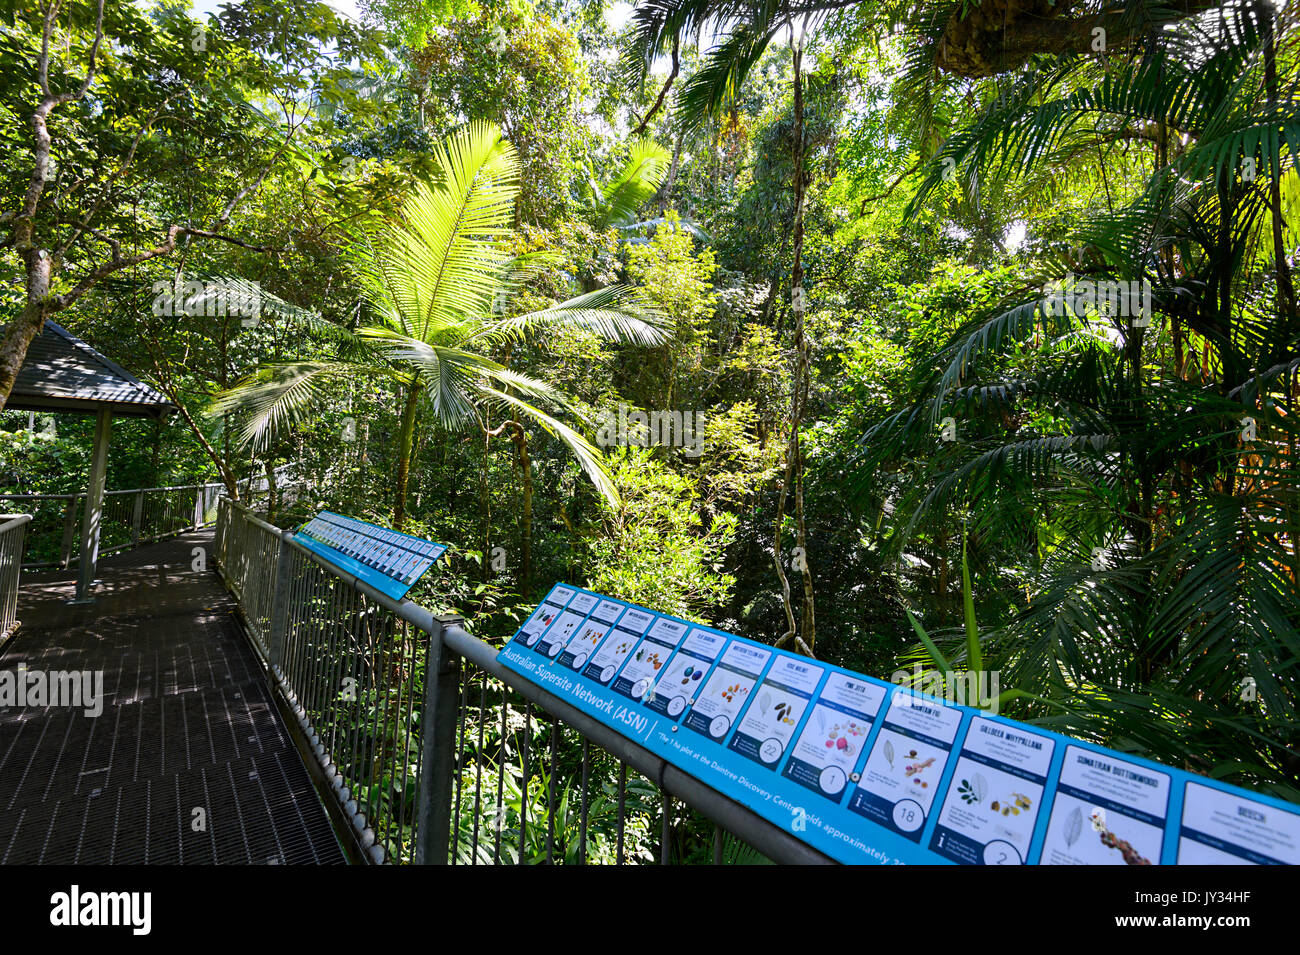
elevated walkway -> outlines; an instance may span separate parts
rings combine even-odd
[[[102,560],[94,604],[69,605],[76,583],[75,570],[23,574],[18,606],[19,631],[0,651],[0,671],[84,671],[102,674],[102,712],[88,717],[84,706],[0,707],[0,864],[37,863],[102,864],[116,863],[343,864],[346,859],[303,762],[275,706],[263,670],[241,627],[236,605],[214,569],[212,530],[204,529]],[[204,549],[206,570],[192,568],[195,547]]]

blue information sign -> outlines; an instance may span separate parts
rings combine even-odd
[[[305,546],[395,600],[401,600],[413,585],[445,552],[446,546],[328,511],[322,512],[295,532],[296,539]]]
[[[559,583],[498,655],[503,664],[841,862],[888,864],[1300,864],[1300,806],[935,698],[867,676]]]

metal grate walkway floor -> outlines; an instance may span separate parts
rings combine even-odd
[[[193,547],[203,547],[211,566],[212,534],[202,531],[101,561],[96,603],[86,606],[68,606],[75,578],[71,571],[24,575],[19,607],[20,630],[0,656],[0,680],[19,671],[102,671],[102,712],[96,717],[69,706],[0,706],[0,864],[35,863],[224,863],[247,864],[342,863],[346,861],[307,772],[271,699],[271,689],[235,615],[235,605],[213,570],[192,571]]]

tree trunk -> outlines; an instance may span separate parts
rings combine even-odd
[[[41,333],[46,316],[47,307],[44,301],[49,293],[52,268],[48,254],[43,250],[38,250],[27,257],[28,263],[26,282],[27,300],[20,315],[5,326],[3,338],[0,342],[0,411],[4,408],[31,342]]]
[[[1296,319],[1295,293],[1284,241],[1284,209],[1281,198],[1281,181],[1283,169],[1269,169],[1269,201],[1272,223],[1272,234],[1276,266],[1277,301],[1279,314],[1287,316],[1293,323]],[[1266,29],[1264,62],[1267,101],[1270,108],[1276,108],[1278,100],[1278,83],[1276,71],[1277,38],[1276,33],[1276,9],[1270,4],[1263,4],[1262,16]]]
[[[400,532],[405,527],[407,491],[414,438],[414,429],[419,395],[421,388],[419,381],[415,380],[408,386],[405,406],[402,415],[399,438],[399,461],[394,511],[394,528]]]
[[[273,524],[278,506],[278,487],[276,481],[275,469],[271,460],[267,459],[263,462],[267,480],[267,494],[266,521]]]
[[[511,432],[517,452],[522,481],[522,506],[520,520],[521,567],[519,578],[519,595],[526,599],[531,589],[532,562],[531,555],[533,495],[533,480],[526,433],[519,422],[512,422]]]
[[[683,150],[685,130],[679,131],[669,169],[660,191],[659,217],[665,216],[670,205],[672,195],[679,169],[681,155]]]
[[[482,523],[482,551],[480,563],[480,582],[486,583],[488,577],[491,534],[490,517],[490,491],[488,477],[491,433],[485,420],[483,428],[482,460],[480,478],[480,508]]]
[[[799,433],[808,392],[809,352],[804,330],[803,271],[801,257],[804,238],[803,203],[805,190],[804,173],[805,152],[803,98],[801,73],[803,34],[796,43],[792,20],[790,25],[793,62],[795,138],[795,168],[794,172],[795,214],[793,229],[791,288],[792,311],[794,315],[794,372],[792,386],[790,431],[786,452],[786,466],[779,496],[775,522],[773,552],[789,630],[778,640],[778,646],[792,639],[800,650],[812,656],[815,643],[815,622],[812,580],[806,546],[807,540],[802,487],[802,452]],[[793,486],[796,526],[796,568],[801,571],[804,585],[804,596],[798,625],[795,620],[788,581],[781,562],[782,530],[786,500]]]

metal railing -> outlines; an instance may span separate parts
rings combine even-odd
[[[104,493],[99,554],[103,556],[177,535],[210,524],[215,520],[217,499],[226,492],[222,483],[202,484],[108,491]],[[66,568],[80,561],[80,537],[86,493],[37,495],[31,494],[0,494],[0,507],[11,503],[31,512],[31,522],[23,563],[25,569],[56,567]],[[262,488],[253,487],[248,493],[255,497],[265,491],[265,478],[261,478]]]
[[[30,514],[0,515],[0,644],[5,641],[17,624],[17,600],[25,533],[26,527],[32,519]]]
[[[497,649],[465,632],[459,617],[437,616],[408,600],[395,602],[253,515],[247,508],[222,497],[218,507],[216,552],[221,572],[243,611],[248,630],[320,768],[336,818],[343,819],[359,855],[369,862],[494,864],[771,861],[806,863],[831,861],[787,832],[497,663]]]

